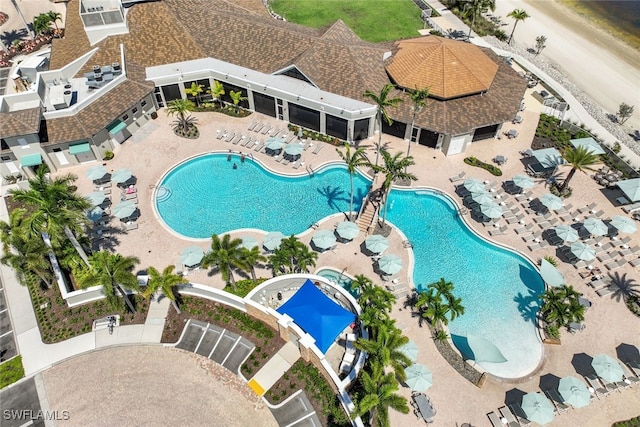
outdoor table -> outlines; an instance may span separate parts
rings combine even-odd
[[[505,157],[503,155],[499,155],[495,157],[495,159],[496,163],[500,165],[504,163],[505,161]]]
[[[425,394],[416,394],[412,397],[417,406],[418,410],[423,418],[430,422],[435,415],[435,413],[431,404],[427,398]]]
[[[607,181],[611,182],[615,182],[618,181],[618,177],[617,176],[613,174],[608,174],[610,175],[606,175],[606,177]]]

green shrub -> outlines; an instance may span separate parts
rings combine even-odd
[[[558,327],[555,325],[547,325],[545,328],[545,332],[547,336],[554,339],[558,339],[560,337],[560,333]]]
[[[494,165],[480,161],[480,160],[472,156],[464,159],[465,163],[470,165],[482,168],[486,170],[495,176],[502,176],[502,172],[501,169]]]
[[[627,420],[617,422],[612,425],[612,427],[640,427],[640,416]]]
[[[1,364],[0,365],[0,389],[5,387],[16,382],[24,377],[24,369],[22,363],[22,359],[20,355]]]
[[[229,285],[225,286],[224,291],[231,293],[240,297],[244,297],[257,286],[268,279],[262,278],[258,278],[255,284],[252,279],[241,280],[236,282],[236,286],[234,290],[233,285]]]
[[[111,151],[106,150],[104,154],[103,160],[110,160],[114,158],[114,153]]]
[[[433,337],[435,341],[445,341],[448,339],[448,335],[446,331],[440,330],[436,330],[434,337]]]

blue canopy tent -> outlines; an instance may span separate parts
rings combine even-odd
[[[326,352],[343,330],[355,320],[355,314],[343,308],[328,297],[308,279],[303,286],[286,302],[276,310],[280,313],[286,314],[292,318],[296,324],[315,339],[316,345],[322,353]]]

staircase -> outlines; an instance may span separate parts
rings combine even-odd
[[[360,230],[367,233],[372,224],[377,213],[376,207],[372,204],[368,203],[364,210],[362,211],[357,220],[357,224]]]

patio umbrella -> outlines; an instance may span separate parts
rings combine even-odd
[[[623,371],[620,365],[617,361],[606,354],[599,354],[594,357],[592,362],[592,366],[598,376],[608,382],[612,383],[617,382],[622,380]]]
[[[579,239],[579,235],[577,230],[570,226],[565,224],[557,226],[554,230],[557,236],[561,239],[566,242],[574,242]]]
[[[476,192],[485,190],[485,184],[481,181],[477,179],[471,178],[464,180],[463,185],[464,187],[471,192]]]
[[[583,223],[583,227],[590,233],[595,236],[605,236],[608,232],[608,228],[606,224],[601,220],[597,218],[592,217],[586,219]]]
[[[416,344],[413,340],[409,340],[407,343],[399,347],[398,350],[406,356],[414,363],[417,359],[418,354],[419,350]]]
[[[100,207],[98,205],[87,211],[87,216],[91,221],[95,222],[99,220],[103,217],[104,210]]]
[[[204,250],[197,246],[193,245],[186,248],[182,251],[180,257],[182,264],[188,267],[194,266],[200,263],[204,256]]]
[[[558,387],[558,391],[566,403],[571,404],[574,408],[578,408],[586,406],[590,403],[591,394],[584,383],[576,378],[571,376],[560,379]]]
[[[550,193],[549,193],[542,195],[539,200],[545,206],[549,209],[552,210],[556,210],[561,209],[564,205],[564,204],[561,198]]]
[[[532,392],[523,396],[521,406],[526,415],[529,420],[542,425],[546,424],[552,421],[554,417],[554,409],[552,404],[542,393]]]
[[[88,178],[93,181],[94,180],[98,180],[102,178],[108,173],[105,167],[103,166],[95,166],[91,168],[86,172],[87,179]]]
[[[492,202],[491,204],[484,204],[480,206],[480,211],[486,216],[493,219],[498,218],[502,215],[503,212],[501,207],[498,205]]]
[[[616,184],[620,190],[622,190],[629,200],[632,202],[640,201],[640,178],[631,179],[619,181]]]
[[[296,156],[300,155],[303,151],[304,146],[298,143],[291,143],[286,145],[284,150],[286,154],[290,155],[291,156]]]
[[[286,237],[280,232],[269,232],[263,239],[263,245],[267,250],[272,251],[279,248],[281,240]]]
[[[472,359],[476,362],[502,363],[507,361],[507,360],[494,343],[484,338],[470,334],[467,337],[467,342],[469,347],[473,353],[474,358]]]
[[[387,238],[381,235],[372,235],[365,240],[365,245],[366,249],[374,253],[380,253],[387,249],[389,245]]]
[[[421,364],[413,364],[405,369],[406,379],[405,384],[413,390],[419,392],[423,392],[429,389],[432,385],[432,372],[425,366]]]
[[[131,172],[128,168],[121,168],[123,169],[119,169],[112,173],[111,178],[112,182],[119,184],[123,183],[127,181],[132,177],[132,173]]]
[[[277,150],[281,149],[284,145],[285,144],[282,138],[275,137],[271,137],[266,140],[265,147],[270,150]]]
[[[471,194],[471,198],[476,202],[482,205],[494,203],[494,198],[489,194],[485,192],[475,192]]]
[[[256,238],[251,236],[244,236],[241,238],[242,242],[241,246],[249,250],[253,249],[254,247],[259,246]]]
[[[351,240],[358,236],[359,232],[358,224],[353,222],[345,221],[338,224],[336,228],[336,232],[341,239]]]
[[[534,187],[535,183],[531,177],[524,175],[517,175],[512,178],[512,182],[517,186],[523,189],[528,189]]]
[[[633,233],[637,230],[637,226],[634,221],[630,218],[622,215],[617,215],[611,220],[611,225],[619,231],[623,233]]]
[[[542,257],[540,269],[540,274],[544,281],[546,283],[550,286],[554,286],[555,287],[563,285],[566,281],[564,277],[560,271],[549,262]]]
[[[398,273],[402,268],[403,264],[402,259],[397,256],[393,254],[387,254],[383,256],[378,260],[378,268],[386,274],[391,275]]]
[[[131,217],[135,211],[136,211],[137,207],[133,201],[124,201],[113,207],[112,211],[113,215],[120,219]]]
[[[312,242],[318,249],[325,250],[335,245],[336,241],[336,237],[331,231],[327,230],[321,230],[316,232],[312,238]]]
[[[587,244],[580,242],[576,242],[571,245],[571,251],[578,259],[586,261],[592,261],[595,257],[595,252],[593,248]]]
[[[106,197],[107,197],[105,193],[101,191],[96,191],[90,193],[85,196],[85,198],[89,199],[90,203],[94,206],[100,205],[101,204],[105,201]]]
[[[297,134],[298,138],[302,138],[303,134],[303,131],[301,127],[299,127],[298,130]]]

